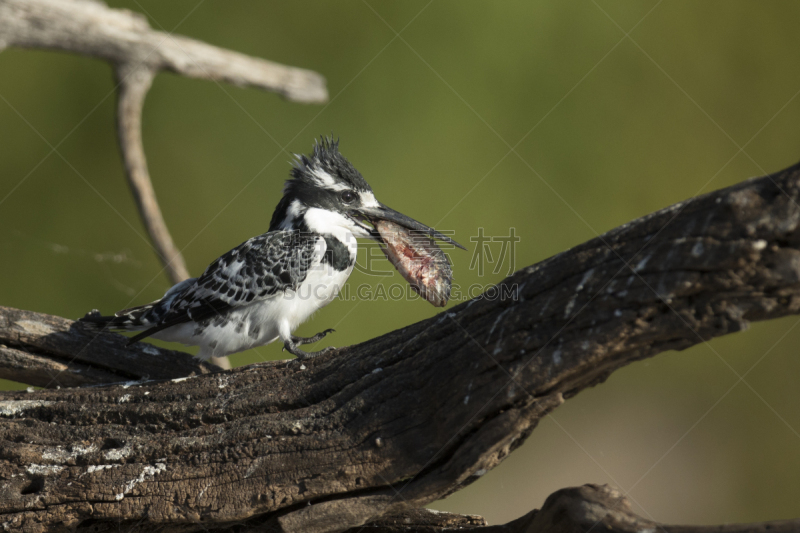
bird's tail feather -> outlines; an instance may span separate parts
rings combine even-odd
[[[175,298],[195,282],[197,278],[190,278],[171,287],[161,299],[147,304],[126,309],[117,312],[112,316],[103,316],[96,308],[79,320],[88,328],[95,331],[137,331],[146,330],[159,324],[168,312]]]
[[[92,310],[79,320],[89,329],[97,331],[135,331],[145,329],[152,326],[155,318],[153,311],[159,302],[153,302],[153,303],[124,310],[116,313],[112,316],[105,316],[100,314],[98,310]]]

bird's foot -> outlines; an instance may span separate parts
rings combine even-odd
[[[337,350],[333,347],[328,347],[316,352],[306,352],[300,349],[297,344],[293,340],[290,342],[284,342],[284,349],[293,355],[299,360],[302,361],[315,358],[321,355],[323,355]]]
[[[304,337],[292,336],[291,338],[293,343],[298,346],[305,344],[309,344],[317,342],[325,337],[328,334],[336,331],[333,329],[327,329],[311,337]]]

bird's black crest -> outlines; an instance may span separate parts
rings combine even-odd
[[[358,191],[371,191],[370,187],[359,172],[338,150],[339,142],[331,137],[322,137],[314,144],[313,153],[307,155],[296,155],[296,162],[290,173],[292,179],[286,180],[282,197],[273,214],[270,225],[270,231],[276,230],[287,217],[289,207],[296,198],[302,205],[334,210],[340,207],[339,202],[340,186]]]
[[[332,137],[320,136],[320,140],[315,143],[313,151],[310,155],[296,155],[297,161],[291,172],[292,179],[312,183],[319,182],[314,178],[313,171],[318,168],[333,177],[335,181],[340,181],[356,189],[371,191],[370,187],[359,172],[355,168],[338,150],[339,140]],[[293,180],[287,181],[287,187],[291,186]]]

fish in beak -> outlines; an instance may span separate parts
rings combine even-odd
[[[419,234],[425,235],[433,239],[434,238],[453,245],[466,251],[466,248],[451,238],[441,233],[433,228],[423,224],[399,212],[394,210],[379,202],[379,207],[359,207],[353,210],[353,216],[359,218],[364,218],[374,225],[376,222],[381,220],[390,222]],[[371,235],[375,240],[382,241],[377,231],[372,231]]]
[[[464,247],[449,237],[417,221],[382,204],[377,207],[359,208],[355,211],[354,216],[368,221],[376,228],[370,232],[370,236],[384,245],[381,249],[389,260],[416,293],[436,307],[444,307],[449,300],[452,281],[452,269],[446,254],[436,245],[434,238],[438,239],[463,249]]]

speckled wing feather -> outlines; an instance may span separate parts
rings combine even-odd
[[[223,317],[229,310],[259,300],[263,300],[286,290],[296,290],[305,279],[316,256],[320,256],[325,250],[325,242],[321,237],[296,231],[273,231],[253,238],[233,249],[213,262],[199,278],[174,299],[169,309],[156,325],[131,338],[129,342],[133,343],[166,328],[189,321],[200,322],[207,321],[215,317]]]

